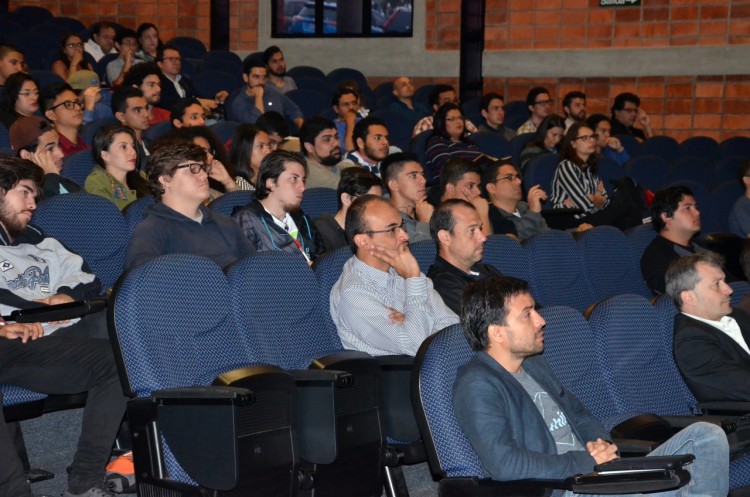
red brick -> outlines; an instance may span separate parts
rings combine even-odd
[[[723,35],[727,33],[727,22],[723,20],[719,21],[701,21],[700,26],[700,35]]]
[[[692,98],[693,94],[693,83],[685,84],[668,84],[666,91],[667,98]]]
[[[746,100],[740,100],[728,99],[724,101],[724,114],[748,114],[750,111],[750,106]]]
[[[723,103],[721,99],[696,99],[694,108],[696,114],[719,113],[722,111],[722,103]]]
[[[691,117],[688,113],[683,115],[668,115],[664,116],[664,127],[668,129],[689,129],[691,126]]]
[[[460,2],[457,0],[440,0],[437,4],[436,12],[440,13],[445,12],[460,12]]]
[[[628,8],[626,9],[617,9],[615,12],[615,18],[617,23],[628,22],[637,22],[641,20],[641,9]]]
[[[519,12],[511,11],[510,16],[510,22],[511,26],[517,25],[534,24],[534,13],[530,11],[525,11]]]
[[[546,41],[551,40],[557,40],[559,36],[559,30],[557,26],[536,26],[534,30],[534,40],[544,40]]]
[[[724,97],[727,98],[745,98],[750,97],[750,83],[730,83],[728,82],[726,86]]]
[[[597,24],[593,25],[588,25],[588,38],[611,38],[613,33],[613,26],[605,24],[604,25]]]
[[[511,25],[509,33],[509,41],[514,42],[525,40],[531,40],[533,33],[531,26],[517,26]]]
[[[669,20],[670,16],[670,9],[667,7],[658,7],[654,8],[643,8],[643,21],[665,21]]]
[[[534,23],[538,25],[559,25],[560,21],[560,16],[558,11],[539,11],[535,13]]]
[[[678,100],[667,100],[666,105],[666,112],[674,114],[689,114],[693,112],[692,100],[686,99],[680,99]]]
[[[738,5],[731,5],[730,17],[733,19],[737,19],[750,18],[750,4]]]
[[[742,115],[724,115],[722,120],[722,124],[724,129],[733,130],[750,130],[750,114],[746,114]]]
[[[603,23],[607,23],[611,24],[614,20],[614,11],[610,9],[590,9],[588,14],[589,22],[590,24]]]
[[[701,6],[701,18],[707,20],[715,20],[726,19],[729,14],[729,8],[725,5],[721,6]]]
[[[601,39],[590,39],[586,41],[586,46],[589,48],[608,48],[612,46],[612,40],[609,38],[603,38]]]
[[[713,46],[726,45],[726,36],[699,36],[699,45],[704,46]]]
[[[621,42],[626,39],[631,38],[637,38],[641,36],[641,24],[615,24],[614,41],[617,42]]]
[[[670,35],[674,37],[679,36],[692,36],[698,34],[698,22],[679,22],[677,23],[672,23],[671,27],[671,31]]]
[[[693,118],[693,125],[694,129],[718,129],[722,127],[722,116],[719,114],[696,114]]]
[[[666,38],[669,33],[669,24],[667,23],[657,22],[659,23],[643,23],[643,37],[648,38]]]
[[[671,13],[671,21],[682,21],[697,20],[699,15],[700,11],[698,7],[673,7]]]

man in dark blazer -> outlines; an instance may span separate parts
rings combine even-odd
[[[680,312],[674,319],[674,356],[678,367],[688,386],[699,401],[750,401],[750,315],[740,309],[731,309],[732,288],[726,283],[722,267],[723,259],[714,253],[700,253],[682,257],[671,264],[666,274],[666,293],[674,301]]]

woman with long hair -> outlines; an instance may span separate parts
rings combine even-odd
[[[137,199],[150,194],[147,181],[137,170],[139,162],[135,132],[130,128],[119,124],[101,128],[93,138],[93,155],[97,164],[85,181],[85,190],[89,193],[101,196],[113,202],[121,210]]]
[[[471,161],[481,155],[479,147],[468,139],[465,118],[460,108],[456,104],[448,103],[440,107],[433,118],[433,133],[426,145],[425,162],[425,171],[430,179],[439,177],[443,166],[450,158],[462,158]]]
[[[533,137],[527,144],[521,153],[520,158],[521,166],[522,170],[534,159],[546,154],[558,152],[560,143],[565,131],[565,125],[564,118],[556,114],[552,114],[543,119]]]
[[[40,106],[39,99],[39,88],[37,83],[30,75],[20,72],[12,75],[7,78],[4,86],[5,90],[0,101],[0,120],[6,127],[9,130],[12,124],[20,117],[33,115],[37,114]]]
[[[236,174],[235,180],[239,189],[254,191],[261,161],[272,151],[268,133],[253,125],[247,124],[242,124],[235,129],[229,154],[231,164]]]
[[[156,62],[158,49],[163,45],[159,37],[158,28],[152,23],[143,23],[138,26],[136,33],[140,49],[135,53],[135,58],[140,61],[152,62]]]
[[[65,81],[76,72],[83,70],[92,70],[91,66],[89,65],[84,56],[84,44],[81,38],[75,34],[65,34],[61,39],[61,44],[59,56],[59,60],[55,61],[52,67],[52,71],[59,75]]]

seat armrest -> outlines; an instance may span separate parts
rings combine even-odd
[[[194,386],[196,387],[175,388],[159,390],[152,392],[151,396],[152,400],[160,405],[217,404],[237,403],[239,405],[245,405],[254,401],[254,395],[252,391],[245,388],[214,386],[207,387],[201,386]]]
[[[309,368],[314,369],[346,369],[334,367],[337,364],[351,361],[376,362],[374,357],[364,352],[348,350],[342,350],[314,360]]]
[[[405,355],[389,355],[385,356],[377,356],[375,359],[384,371],[392,370],[399,371],[411,371],[414,363],[414,357]]]
[[[659,445],[658,441],[635,439],[618,438],[613,440],[617,447],[621,455],[626,454],[636,456],[644,455],[644,456],[654,450]]]
[[[62,321],[77,318],[103,310],[107,307],[108,301],[106,298],[102,298],[55,305],[42,305],[25,309],[14,310],[9,316],[3,316],[4,321],[23,323]]]
[[[750,402],[734,401],[721,402],[717,401],[715,402],[701,402],[698,406],[701,412],[708,415],[715,415],[738,416],[750,413]]]
[[[677,470],[694,461],[696,457],[692,454],[679,454],[681,455],[642,457],[618,458],[608,462],[596,465],[594,469],[601,477],[607,473],[629,471],[641,471],[645,470],[654,471]]]
[[[306,370],[289,370],[288,372],[293,378],[298,387],[329,385],[333,384],[337,388],[347,388],[353,385],[354,381],[353,375],[347,372],[343,371],[325,369],[325,370],[310,369]]]

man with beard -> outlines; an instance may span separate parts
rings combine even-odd
[[[68,486],[62,497],[114,497],[104,486],[104,467],[110,458],[111,448],[125,409],[127,399],[123,394],[107,334],[105,310],[75,320],[53,323],[4,323],[0,328],[0,384],[9,384],[48,394],[74,394],[88,392],[84,409],[82,429],[75,458],[69,469]],[[87,268],[82,258],[70,252],[59,242],[29,223],[36,206],[42,171],[31,162],[20,158],[0,157],[0,269],[4,273],[0,283],[0,311],[4,316],[16,308],[51,306],[97,297],[101,291],[99,281]],[[27,497],[32,495],[11,435],[0,410],[0,495],[12,497]]]
[[[388,130],[384,121],[377,117],[371,115],[360,120],[354,127],[353,138],[355,149],[347,154],[345,160],[362,167],[380,177],[380,163],[388,156],[390,144]]]
[[[423,168],[416,156],[410,153],[398,153],[388,156],[381,166],[381,171],[383,183],[390,196],[390,203],[400,214],[404,223],[404,228],[411,243],[431,239],[429,223],[435,208],[427,199],[426,179]]]
[[[243,62],[243,78],[247,86],[245,91],[235,98],[231,107],[226,109],[228,120],[245,123],[254,124],[263,113],[270,111],[276,111],[293,122],[299,129],[303,123],[303,115],[301,110],[294,102],[272,86],[267,85],[267,68],[263,61],[256,57],[250,57]]]
[[[386,200],[374,195],[364,195],[353,202],[346,215],[345,230],[354,254],[345,264],[340,277],[331,290],[330,301],[330,312],[344,347],[374,355],[404,354],[414,356],[425,338],[458,321],[458,317],[445,305],[429,279],[420,272],[419,265],[408,247],[409,239],[398,211]]]
[[[574,122],[584,122],[587,116],[586,111],[586,95],[580,91],[572,91],[567,93],[564,97],[562,105],[566,120],[565,119],[566,131]]]
[[[306,187],[311,188],[322,187],[336,189],[340,178],[340,169],[355,165],[349,162],[341,163],[341,150],[338,132],[335,123],[327,118],[317,116],[306,120],[300,130],[299,137],[302,151],[306,158],[307,176]]]
[[[149,185],[156,202],[144,210],[144,218],[135,229],[126,254],[126,268],[132,268],[162,255],[173,253],[188,253],[210,258],[223,268],[242,257],[256,252],[237,225],[230,218],[203,205],[209,197],[208,175],[212,172],[204,149],[190,142],[178,141],[160,143],[149,158],[148,173]]]
[[[286,93],[297,88],[294,80],[286,74],[286,65],[284,56],[281,50],[278,46],[273,45],[267,48],[264,52],[262,57],[268,73],[268,80],[266,87],[272,86],[280,93]]]
[[[306,168],[299,154],[279,150],[272,152],[263,159],[259,169],[254,200],[247,206],[232,215],[257,252],[279,250],[303,256],[310,265],[324,251],[323,244],[317,232],[314,222],[301,211],[300,207],[306,186]]]
[[[470,283],[464,290],[461,305],[461,324],[470,346],[476,353],[469,362],[459,368],[453,388],[453,405],[458,425],[479,457],[482,467],[491,479],[502,481],[534,478],[549,479],[565,479],[572,475],[591,473],[595,466],[618,458],[617,446],[610,442],[611,435],[574,395],[562,385],[543,356],[545,319],[535,310],[535,303],[526,281],[508,277],[497,277]],[[660,496],[725,496],[728,490],[729,459],[727,437],[720,426],[699,421],[685,428],[659,446],[650,455],[695,454],[695,462],[688,467],[692,477],[690,485]],[[572,497],[579,494],[557,491],[555,496]]]
[[[145,161],[149,153],[143,138],[143,132],[150,127],[150,116],[148,104],[140,89],[129,86],[123,86],[113,93],[111,104],[114,116],[121,124],[130,128],[135,132],[137,141],[136,145],[141,162],[139,169],[145,169]]]
[[[16,120],[10,128],[10,140],[12,148],[20,158],[31,161],[43,171],[44,176],[41,183],[44,197],[48,198],[60,194],[81,192],[82,188],[72,181],[61,176],[64,155],[60,145],[60,136],[51,123],[36,116],[25,116]]]
[[[432,281],[436,290],[441,296],[445,304],[456,313],[460,313],[460,301],[464,286],[473,281],[502,275],[494,266],[481,263],[484,247],[487,237],[482,231],[482,221],[475,207],[464,199],[451,199],[444,202],[437,208],[430,221],[430,231],[437,248],[438,254],[427,275]]]
[[[150,114],[150,126],[171,118],[169,110],[157,106],[161,101],[162,88],[161,87],[161,71],[156,63],[150,62],[148,63],[143,63],[133,66],[123,79],[123,86],[131,86],[140,90],[148,105],[148,110]]]

